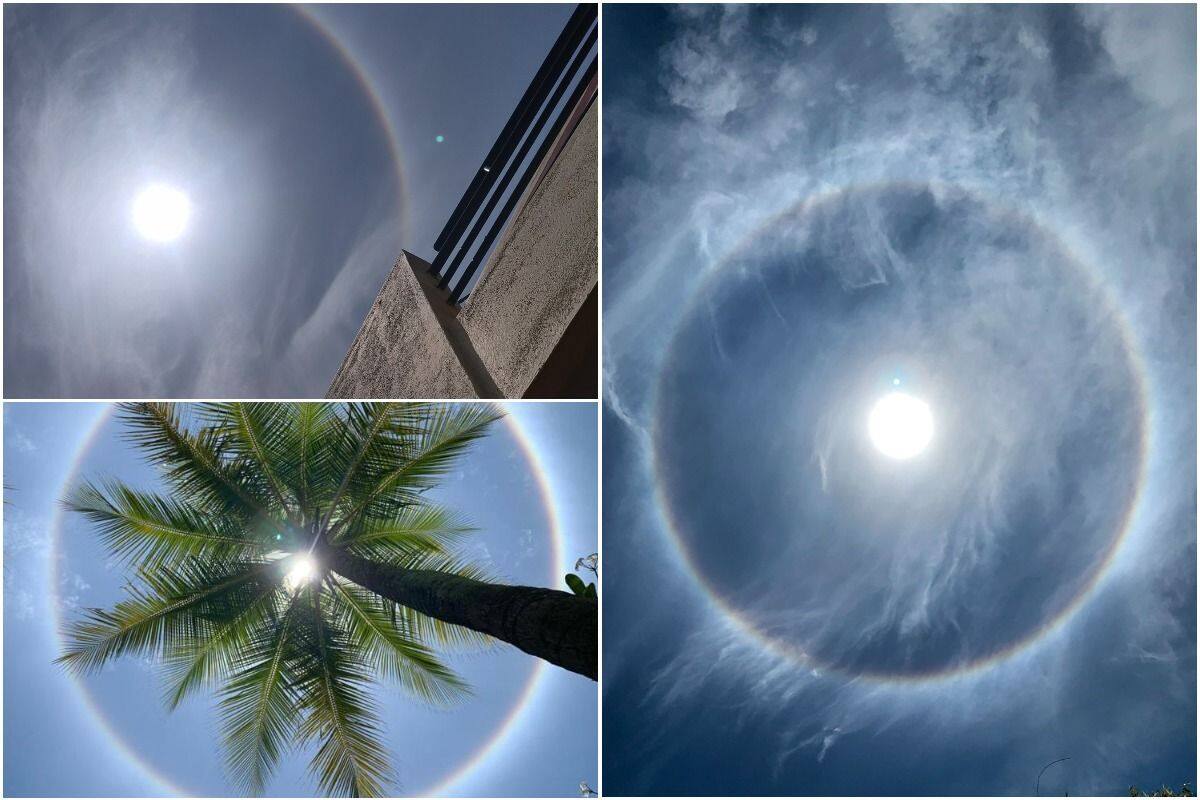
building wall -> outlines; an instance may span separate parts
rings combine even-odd
[[[327,396],[333,398],[471,398],[477,396],[436,315],[418,276],[428,268],[428,263],[404,251],[384,283],[332,383]]]
[[[490,258],[485,273],[471,292],[460,314],[461,323],[498,388],[506,397],[520,397],[531,384],[597,282],[598,103],[593,103],[572,133],[565,147],[517,212]]]

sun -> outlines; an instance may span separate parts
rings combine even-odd
[[[317,565],[315,560],[309,555],[302,553],[293,556],[285,574],[285,584],[288,589],[294,591],[313,579],[317,576]]]
[[[886,395],[876,402],[869,415],[868,428],[870,439],[877,449],[886,456],[899,460],[910,459],[925,450],[933,437],[933,419],[929,406],[923,401],[907,393],[896,391]]]
[[[164,184],[151,184],[140,191],[133,202],[132,215],[134,225],[141,236],[148,240],[156,242],[170,242],[176,240],[184,233],[191,214],[191,205],[187,196],[179,190]]]

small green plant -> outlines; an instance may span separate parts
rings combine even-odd
[[[578,576],[572,573],[568,573],[565,577],[566,583],[575,595],[582,597],[593,599],[597,598],[596,588],[594,583],[585,584]]]

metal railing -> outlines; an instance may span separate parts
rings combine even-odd
[[[597,4],[582,3],[577,6],[434,243],[437,254],[429,271],[439,278],[438,287],[450,290],[448,302],[458,306],[472,285],[472,280],[517,206],[531,180],[541,172],[542,164],[565,127],[578,121],[582,110],[596,97],[597,46]]]

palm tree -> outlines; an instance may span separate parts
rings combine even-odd
[[[456,555],[456,546],[470,531],[453,512],[431,501],[426,494],[501,414],[491,405],[266,403],[201,405],[198,410],[199,427],[187,425],[174,404],[124,404],[126,435],[159,468],[169,491],[163,495],[136,490],[118,482],[82,482],[63,502],[94,523],[109,549],[137,570],[127,598],[110,610],[92,609],[68,627],[68,650],[57,660],[76,673],[95,671],[111,659],[130,653],[153,655],[165,665],[170,708],[201,687],[219,686],[221,720],[231,777],[255,793],[261,792],[286,745],[318,742],[312,767],[325,794],[379,796],[392,779],[369,686],[377,677],[396,681],[418,699],[437,705],[452,703],[470,691],[435,651],[500,641],[595,680],[598,603],[566,592],[494,583],[481,568]]]

